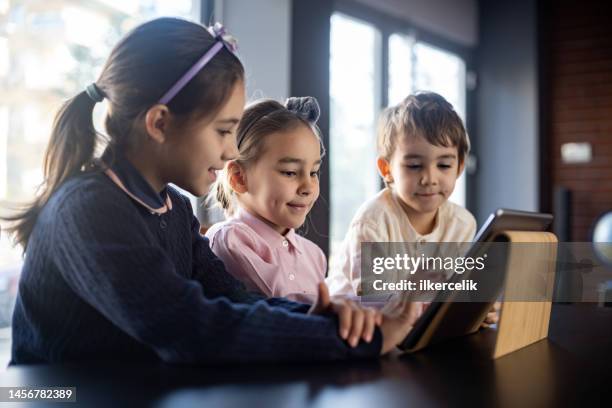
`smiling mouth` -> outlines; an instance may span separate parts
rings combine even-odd
[[[300,210],[304,210],[309,208],[309,205],[305,204],[299,204],[291,203],[287,203],[288,206],[294,209]]]

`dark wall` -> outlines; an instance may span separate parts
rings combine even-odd
[[[476,67],[477,77],[475,126],[476,136],[474,146],[478,166],[475,178],[476,216],[480,225],[490,212],[500,207],[528,210],[538,210],[539,184],[538,85],[536,0],[508,0],[490,1],[484,0],[479,3],[479,45],[476,54]]]
[[[543,169],[543,202],[547,203],[548,209],[554,208],[553,192],[561,186],[570,192],[569,239],[576,241],[589,241],[592,225],[598,215],[612,208],[612,3],[590,0],[563,0],[558,1],[544,1],[541,9],[542,45],[543,77],[542,101],[543,117],[547,119],[547,126],[543,126],[543,144],[549,149],[548,167]],[[592,162],[580,164],[568,164],[561,162],[561,144],[574,142],[591,143]]]
[[[333,1],[323,0],[313,0],[309,1],[293,0],[292,8],[291,75],[290,94],[294,96],[313,96],[318,99],[321,109],[319,124],[323,138],[323,143],[330,152],[329,133],[329,113],[330,107],[329,84],[330,22],[332,11]],[[305,227],[305,236],[314,242],[329,256],[329,188],[330,182],[328,161],[323,159],[320,182],[320,197],[308,217]]]

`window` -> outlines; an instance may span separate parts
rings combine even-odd
[[[64,100],[79,92],[97,77],[110,50],[120,37],[137,24],[161,15],[191,18],[197,15],[199,2],[194,0],[165,1],[161,0],[100,0],[95,2],[82,0],[34,1],[22,0],[12,1],[0,0],[0,84],[2,91],[0,98],[0,211],[4,211],[12,204],[25,202],[33,198],[37,187],[43,181],[42,162],[54,115]],[[16,285],[22,261],[20,248],[14,248],[3,231],[0,235],[0,367],[5,368],[10,348],[10,323],[16,292]],[[94,113],[98,129],[102,130],[103,104]]]
[[[380,55],[381,42],[380,33],[371,25],[341,14],[333,14],[331,21],[330,79],[330,191],[331,206],[330,211],[330,262],[334,262],[333,255],[339,248],[354,213],[362,203],[379,189],[379,182],[375,166],[376,152],[374,139],[376,122],[380,104]]]
[[[360,205],[375,194],[382,186],[376,170],[376,125],[379,114],[383,107],[398,103],[409,94],[419,90],[433,91],[442,95],[452,104],[465,124],[466,112],[465,61],[457,55],[419,40],[416,33],[410,34],[389,28],[380,17],[370,20],[361,13],[361,20],[342,12],[336,12],[331,16],[330,61],[330,97],[331,101],[329,150],[330,178],[330,268],[335,268],[336,256],[353,216]],[[465,207],[466,192],[465,179],[463,174],[458,180],[451,200]],[[385,46],[388,58],[383,58]],[[384,71],[388,74],[385,84]],[[383,95],[384,86],[387,92]]]
[[[389,67],[388,106],[394,105],[400,102],[414,90],[413,56],[414,38],[410,36],[396,34],[392,34],[389,38]]]

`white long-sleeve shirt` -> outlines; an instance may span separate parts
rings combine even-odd
[[[421,235],[412,226],[397,197],[390,188],[385,188],[374,197],[366,202],[359,208],[350,225],[338,258],[330,267],[330,271],[326,282],[332,295],[360,295],[361,273],[361,242],[412,242],[416,243],[433,242],[468,242],[472,240],[476,231],[476,221],[472,214],[466,209],[451,202],[447,201],[438,209],[434,228],[429,234]]]

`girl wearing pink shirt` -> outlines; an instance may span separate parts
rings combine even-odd
[[[247,108],[237,130],[238,158],[229,162],[225,168],[225,174],[217,185],[217,199],[225,210],[229,220],[213,225],[205,234],[210,240],[212,250],[222,259],[230,272],[250,289],[269,296],[290,298],[311,303],[316,299],[318,283],[324,281],[327,264],[323,251],[312,242],[296,233],[295,229],[301,226],[319,195],[319,170],[324,150],[316,123],[320,113],[317,101],[314,97],[288,98],[284,105],[272,100],[262,100]]]

